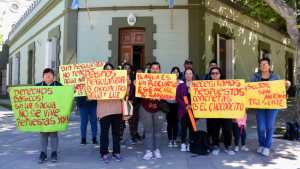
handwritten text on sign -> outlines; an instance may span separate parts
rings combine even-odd
[[[102,70],[103,65],[104,67],[105,62],[96,62],[94,63],[79,64],[61,65],[60,68],[60,77],[62,84],[66,85],[70,85],[74,86],[75,90],[75,96],[84,96],[86,95],[85,90],[85,83],[84,72],[87,70]]]
[[[137,73],[136,78],[136,97],[146,98],[157,99],[174,100],[176,95],[176,91],[177,79],[175,74],[165,74],[145,73]]]
[[[16,87],[10,88],[10,98],[12,102],[12,107],[16,121],[16,126],[20,131],[29,132],[49,132],[62,131],[66,129],[68,124],[69,118],[72,108],[73,96],[74,90],[72,86],[64,86],[54,87]]]
[[[245,111],[245,80],[209,80],[207,81],[193,81],[191,88],[191,97],[192,107],[194,114],[196,118],[243,118]]]
[[[278,80],[274,81],[266,81],[260,82],[246,83],[247,100],[247,104],[246,107],[248,108],[252,108],[273,109],[285,109],[287,108],[285,82],[284,80]]]
[[[100,71],[96,70],[90,70],[86,71],[86,92],[89,99],[96,100],[105,100],[118,99],[122,99],[126,96],[127,90],[127,84],[128,80],[127,75],[127,71],[125,70],[104,70]]]

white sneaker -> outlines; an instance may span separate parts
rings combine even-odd
[[[237,152],[239,151],[239,146],[235,146],[234,151]]]
[[[173,147],[178,147],[178,143],[177,145],[176,140],[174,140],[173,143]]]
[[[217,155],[219,155],[220,149],[219,148],[215,148],[212,150],[212,154],[216,156]]]
[[[146,150],[146,152],[144,156],[143,157],[144,160],[149,160],[153,158],[153,154],[150,150]]]
[[[225,150],[225,154],[226,153],[229,155],[235,155],[235,152],[229,148],[225,148],[224,152]]]
[[[264,148],[265,147],[260,147],[257,149],[257,153],[261,154]]]
[[[189,152],[190,152],[190,144],[187,144],[187,146],[186,151]]]
[[[182,152],[186,152],[187,151],[187,147],[185,143],[182,143],[181,146],[181,150]]]
[[[173,145],[172,141],[169,141],[168,147],[172,148],[173,146]]]
[[[162,156],[159,149],[156,149],[154,152],[155,158],[160,159],[162,158]]]
[[[262,155],[267,156],[267,158],[270,154],[270,149],[268,148],[263,148]]]
[[[241,149],[241,151],[247,151],[245,152],[249,151],[249,148],[245,146],[242,146]]]

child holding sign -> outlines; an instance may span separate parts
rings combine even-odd
[[[163,157],[162,156],[159,149],[160,147],[160,142],[161,130],[163,126],[164,122],[164,116],[159,107],[159,100],[149,99],[142,99],[142,104],[140,107],[140,116],[144,127],[145,137],[144,143],[146,147],[146,152],[144,156],[143,157],[144,160],[149,160],[153,158],[153,157],[158,158],[158,159]],[[151,73],[160,73],[160,64],[157,62],[153,62],[150,69]]]
[[[238,152],[240,148],[239,147],[239,143],[241,139],[241,151],[249,151],[249,150],[246,146],[246,128],[247,118],[247,114],[245,114],[243,118],[234,120],[233,123],[233,133],[235,146],[234,151],[237,152]]]
[[[41,137],[41,152],[39,158],[39,162],[42,163],[47,160],[47,154],[48,140],[50,136],[51,144],[51,151],[52,149],[51,157],[51,161],[53,162],[57,162],[57,158],[58,140],[58,132],[42,132],[40,133]],[[54,81],[54,72],[52,69],[48,68],[45,68],[43,72],[43,81],[39,83],[36,84],[36,86],[62,86],[62,84],[56,81]]]

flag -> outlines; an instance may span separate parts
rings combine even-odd
[[[78,0],[72,0],[71,9],[75,10],[79,8]]]
[[[174,6],[174,0],[168,0],[168,2],[169,8],[173,8]]]

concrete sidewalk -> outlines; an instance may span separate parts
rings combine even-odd
[[[143,153],[144,149],[142,144],[134,145],[128,145],[121,150],[125,161],[119,162],[112,161],[110,164],[105,164],[101,161],[99,153],[99,146],[95,146],[91,144],[84,146],[79,145],[80,140],[79,117],[75,115],[72,116],[69,126],[69,129],[65,132],[60,133],[59,162],[57,163],[46,162],[45,164],[38,164],[39,146],[39,134],[27,133],[21,133],[15,129],[14,121],[11,112],[7,111],[1,113],[5,115],[0,118],[0,169],[55,169],[117,169],[197,169],[201,168],[208,169],[258,169],[262,168],[267,169],[300,169],[300,143],[283,140],[274,139],[274,145],[271,157],[264,157],[254,152],[257,146],[256,133],[255,128],[250,127],[248,130],[248,145],[252,151],[248,152],[240,152],[234,156],[229,156],[222,152],[219,156],[207,155],[209,156],[193,156],[193,154],[180,152],[178,148],[168,148],[166,135],[160,139],[165,140],[162,149],[163,158],[159,160],[146,161],[142,160]],[[87,129],[90,133],[90,128]]]

